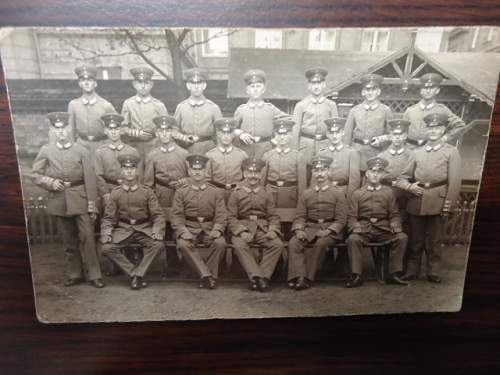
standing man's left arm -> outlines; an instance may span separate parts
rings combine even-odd
[[[83,169],[83,176],[87,197],[88,205],[88,209],[89,213],[97,213],[98,211],[96,206],[97,194],[97,186],[96,175],[94,167],[89,154],[86,149],[82,149],[82,153],[81,158]]]
[[[302,196],[303,193],[307,187],[307,163],[304,156],[300,153],[298,153],[297,158],[297,193],[298,197]]]
[[[159,202],[157,197],[152,189],[148,188],[148,207],[151,218],[153,222],[153,239],[159,240],[163,240],[165,235],[166,222],[164,212],[160,206]]]
[[[459,196],[461,185],[461,158],[457,148],[453,147],[450,154],[448,162],[448,188],[445,201],[445,206],[448,206],[450,209],[456,206],[457,201]]]
[[[454,141],[461,137],[465,132],[467,128],[465,123],[460,117],[456,115],[449,109],[446,107],[448,114],[448,128],[446,134],[446,142]]]

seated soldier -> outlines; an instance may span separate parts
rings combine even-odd
[[[297,199],[306,187],[306,161],[298,150],[291,149],[290,145],[292,129],[294,125],[294,121],[283,117],[273,120],[276,148],[264,153],[262,160],[267,163],[264,181],[267,188],[273,195],[277,208],[295,208],[297,205]]]
[[[177,246],[191,267],[197,272],[201,279],[200,288],[215,289],[219,265],[226,248],[226,243],[224,238],[227,216],[224,199],[221,190],[210,185],[206,184],[206,166],[208,159],[202,155],[188,155],[187,160],[189,167],[190,185],[181,188],[175,192],[171,214],[171,224],[177,240]],[[198,246],[209,246],[209,252],[202,256],[196,248]]]
[[[210,183],[219,188],[223,189],[224,193],[224,197],[226,201],[234,187],[243,179],[241,164],[244,159],[248,158],[247,153],[237,147],[233,146],[233,140],[235,136],[234,130],[237,126],[236,120],[229,118],[223,118],[215,121],[214,125],[216,129],[217,142],[217,146],[206,153],[206,155],[209,159],[208,171]]]
[[[175,190],[181,187],[187,183],[187,176],[186,159],[188,152],[176,144],[173,137],[178,128],[174,117],[167,115],[154,117],[153,121],[156,126],[156,134],[159,139],[160,144],[147,155],[144,177],[144,185],[153,188],[159,200],[160,205],[163,209],[171,207]]]
[[[229,217],[229,228],[232,234],[232,241],[235,253],[247,274],[251,284],[251,289],[265,292],[283,250],[283,244],[279,236],[281,235],[279,218],[276,213],[275,204],[271,193],[260,185],[265,164],[262,160],[254,159],[245,159],[242,165],[244,182],[231,193],[227,205]],[[251,248],[252,244],[258,246],[263,250],[262,260],[258,264],[256,257]]]
[[[137,169],[139,158],[136,154],[125,154],[117,157],[122,168],[122,184],[113,190],[107,203],[101,225],[101,241],[103,245],[102,250],[105,255],[130,277],[130,288],[135,290],[148,286],[144,278],[151,264],[157,255],[166,249],[163,242],[165,231],[165,220],[163,212],[153,191],[149,188],[138,184]],[[135,265],[127,257],[122,250],[123,245],[138,244],[142,247],[143,257],[139,264]]]
[[[328,178],[328,171],[332,158],[317,156],[312,159],[312,172],[316,185],[306,190],[303,195],[299,197],[296,215],[292,228],[294,235],[289,242],[288,279],[289,287],[299,290],[309,288],[315,277],[316,272],[322,265],[326,252],[338,241],[342,241],[342,234],[347,218],[347,202],[343,191],[331,185]]]
[[[388,282],[396,284],[408,285],[408,283],[400,279],[399,274],[403,269],[403,259],[407,241],[407,235],[402,232],[400,216],[395,197],[390,187],[385,186],[380,183],[388,164],[387,160],[377,157],[367,160],[366,184],[354,192],[349,202],[348,225],[350,234],[347,241],[352,277],[345,285],[349,288],[358,287],[363,284],[362,271],[362,254],[363,246],[370,242],[376,242],[387,243],[390,247],[390,257],[389,268],[390,278]]]

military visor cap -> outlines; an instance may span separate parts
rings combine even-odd
[[[178,128],[178,125],[176,120],[173,116],[167,115],[161,115],[153,118],[152,120],[156,127],[159,129],[169,130]]]
[[[274,132],[278,133],[279,134],[285,134],[292,131],[293,126],[295,125],[295,121],[293,121],[290,117],[286,116],[288,117],[284,117],[278,118],[273,120],[273,124]]]
[[[139,163],[140,159],[139,155],[130,153],[126,153],[128,154],[122,154],[118,155],[118,161],[121,167],[137,167],[138,163]]]
[[[238,121],[233,118],[220,118],[215,121],[214,124],[216,131],[225,132],[229,133],[236,129],[238,124]]]
[[[361,77],[361,83],[364,88],[367,88],[380,87],[383,81],[383,77],[381,75],[375,74],[368,74]]]
[[[131,74],[134,78],[134,80],[141,81],[147,81],[151,80],[152,76],[153,76],[154,72],[153,70],[147,67],[136,67],[136,68],[129,69]]]
[[[443,126],[447,126],[448,124],[448,114],[447,114],[443,112],[434,112],[425,116],[423,120],[426,124],[427,127]]]
[[[67,126],[69,124],[69,120],[70,114],[67,112],[51,112],[46,115],[46,116],[50,122],[50,123],[53,127],[60,128]]]
[[[311,165],[313,169],[317,169],[328,168],[333,161],[333,159],[329,157],[323,156],[316,156],[311,159]]]
[[[340,131],[344,130],[345,125],[346,121],[346,118],[342,117],[334,117],[324,120],[324,121],[327,126],[327,132],[331,133]]]
[[[423,86],[424,87],[428,87],[439,86],[443,80],[443,78],[440,74],[434,73],[429,73],[425,74],[420,77],[420,81]]]
[[[202,69],[198,68],[193,68],[185,71],[184,74],[186,81],[194,83],[202,82],[206,82],[208,78],[208,75],[206,71]]]
[[[248,158],[243,160],[242,165],[242,169],[245,171],[260,172],[265,166],[266,165],[264,161],[259,159],[252,158]]]
[[[410,125],[410,121],[403,119],[393,119],[388,121],[388,124],[390,128],[392,133],[397,134],[407,133],[408,129]]]
[[[316,68],[311,68],[305,71],[305,75],[308,81],[311,82],[321,82],[325,80],[327,75],[328,75],[328,70],[324,68],[320,67],[314,67]]]
[[[188,164],[191,169],[204,169],[209,159],[206,157],[202,155],[198,154],[194,154],[186,157],[186,160]]]
[[[124,117],[116,113],[108,113],[101,116],[101,120],[103,121],[105,127],[111,128],[115,128],[120,127],[124,120]]]
[[[75,70],[74,70],[79,79],[96,79],[97,75],[97,68],[93,66],[89,65],[81,65],[83,66],[76,67]]]
[[[244,74],[244,81],[245,81],[247,85],[254,83],[265,83],[266,81],[266,75],[264,71],[257,69],[253,69],[248,71]]]
[[[383,171],[388,165],[389,164],[387,160],[383,158],[379,157],[375,157],[368,160],[367,161],[367,167],[369,170],[378,171]]]

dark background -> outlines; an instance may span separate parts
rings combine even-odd
[[[18,171],[4,78],[2,74],[0,84],[0,374],[250,374],[376,374],[389,373],[492,374],[500,372],[500,259],[498,244],[500,240],[500,175],[500,96],[497,97],[471,250],[465,290],[463,311],[458,313],[417,314],[331,318],[246,320],[221,321],[43,325],[36,321]],[[500,25],[500,3],[496,0],[454,0],[450,1],[424,0],[356,0],[316,1],[300,0],[221,1],[209,0],[159,1],[121,1],[1,0],[0,5],[0,26],[172,26],[326,27]]]

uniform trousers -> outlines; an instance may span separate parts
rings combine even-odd
[[[277,263],[282,253],[284,246],[280,238],[276,238],[271,240],[265,237],[265,231],[257,230],[251,243],[248,243],[239,237],[234,236],[232,237],[233,249],[247,275],[250,280],[255,277],[263,277],[270,280],[275,269]],[[253,252],[251,248],[252,244],[262,248],[263,252],[262,260],[258,264],[258,253]]]
[[[134,231],[129,237],[118,243],[109,243],[103,244],[102,249],[103,254],[113,262],[125,273],[130,277],[144,277],[155,258],[163,251],[165,251],[165,246],[163,241],[153,239],[142,232]],[[122,250],[123,250],[123,246],[137,244],[142,247],[143,255],[141,262],[136,266],[129,260]]]
[[[290,240],[288,246],[289,251],[288,268],[288,279],[289,281],[299,277],[305,277],[313,282],[316,273],[323,263],[326,253],[335,243],[335,239],[331,236],[327,236],[319,238],[315,238],[312,242],[301,241],[294,235]]]
[[[297,208],[297,186],[281,187],[276,186],[268,184],[267,183],[266,187],[272,194],[277,208]]]
[[[360,233],[351,233],[347,240],[349,258],[352,273],[360,275],[362,274],[362,263],[363,259],[362,254],[363,247],[370,242],[379,242],[386,243],[389,247],[389,273],[401,272],[403,269],[403,259],[408,240],[407,234],[401,233],[393,233],[389,231],[378,228],[372,226],[368,232]]]
[[[300,141],[299,150],[306,161],[310,161],[313,156],[317,155],[318,151],[322,148],[327,147],[329,143],[329,139],[317,140],[301,136]]]
[[[76,279],[85,277],[88,281],[102,278],[95,242],[94,233],[94,224],[88,213],[69,217],[56,216],[56,224],[62,237],[62,241],[66,256],[66,273],[68,278],[72,279]]]
[[[246,152],[249,157],[252,158],[261,159],[264,153],[272,149],[273,147],[271,142],[269,141],[265,141],[267,142],[262,142],[250,144],[248,145],[241,142],[239,146],[242,150]]]
[[[407,255],[407,274],[418,276],[420,272],[421,261],[422,255],[425,249],[427,264],[427,275],[437,276],[440,272],[441,256],[441,250],[440,246],[443,235],[443,217],[439,215],[418,216],[409,214],[410,229],[410,242]]]
[[[209,151],[215,147],[215,144],[213,140],[204,140],[206,141],[201,141],[190,144],[186,147],[190,154],[199,154],[204,155]]]
[[[219,265],[226,249],[226,243],[224,237],[220,237],[216,239],[211,238],[205,234],[201,234],[194,240],[185,240],[180,237],[177,241],[177,247],[181,252],[189,264],[198,274],[201,278],[211,276],[215,278],[218,278]],[[208,246],[208,251],[202,251],[202,255],[197,247],[200,246]]]

